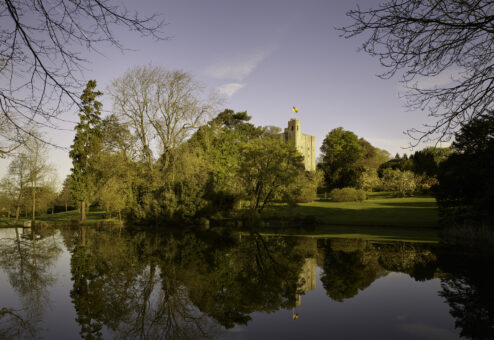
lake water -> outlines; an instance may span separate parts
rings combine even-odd
[[[393,242],[373,242],[355,239],[322,239],[303,237],[267,237],[256,234],[207,231],[163,233],[135,231],[105,227],[66,227],[31,229],[0,229],[0,339],[33,338],[58,339],[96,338],[139,339],[457,339],[494,339],[493,280],[488,276],[492,270],[492,258],[471,256],[436,244]]]

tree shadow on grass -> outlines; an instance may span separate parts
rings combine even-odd
[[[438,207],[437,206],[435,202],[389,202],[385,202],[381,203],[374,203],[381,206],[401,207],[408,208],[430,208],[434,209]]]
[[[281,220],[288,220],[296,218],[305,218],[309,217],[314,220],[316,225],[337,225],[341,226],[348,225],[352,226],[379,227],[414,228],[437,228],[438,217],[434,203],[383,204],[376,207],[368,207],[361,209],[354,209],[331,207],[297,206],[294,210],[279,208],[272,212],[275,220],[278,216]]]

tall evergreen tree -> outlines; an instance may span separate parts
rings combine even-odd
[[[75,128],[76,133],[73,144],[71,147],[70,156],[72,159],[73,165],[71,177],[72,177],[72,185],[71,190],[74,200],[80,203],[81,222],[85,222],[86,218],[86,205],[89,199],[94,186],[94,163],[98,154],[102,148],[101,124],[100,111],[103,104],[95,99],[103,93],[99,91],[95,91],[96,85],[96,80],[89,80],[87,85],[81,96],[81,109],[79,115],[80,121]]]

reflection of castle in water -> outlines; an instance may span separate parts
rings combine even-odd
[[[296,307],[301,306],[301,296],[305,293],[316,289],[316,270],[317,262],[315,257],[310,258],[306,258],[299,276],[299,292],[296,296]]]

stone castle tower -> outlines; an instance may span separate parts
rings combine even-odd
[[[282,135],[285,142],[291,142],[301,154],[304,158],[304,164],[307,171],[316,171],[315,138],[316,137],[301,133],[301,125],[299,120],[292,118],[288,123],[288,127],[284,131]]]

